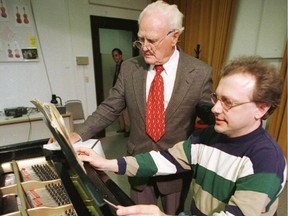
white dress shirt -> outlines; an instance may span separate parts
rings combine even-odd
[[[161,73],[162,78],[163,76],[164,86],[164,108],[166,109],[170,100],[174,86],[179,59],[179,52],[176,48],[173,54],[168,61],[163,66],[165,70]],[[154,69],[154,65],[150,65],[147,76],[146,85],[146,101],[147,101],[151,84],[153,80],[156,73]]]

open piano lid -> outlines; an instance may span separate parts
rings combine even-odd
[[[79,161],[75,151],[69,138],[69,134],[65,126],[64,121],[62,117],[54,105],[50,103],[41,102],[39,99],[35,99],[31,101],[36,107],[44,116],[43,120],[46,124],[54,137],[57,141],[60,146],[63,153],[66,159],[70,165],[79,175],[80,180],[85,184],[88,193],[95,201],[98,206],[103,206],[105,203],[103,199],[100,195],[96,190],[94,186],[89,179],[86,174],[86,168],[91,169],[90,165]]]

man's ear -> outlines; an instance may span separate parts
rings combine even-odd
[[[172,39],[173,37],[173,44],[171,45],[175,46],[176,46],[176,45],[178,42],[180,34],[179,31],[175,31],[173,34]]]
[[[257,110],[255,114],[255,119],[257,119],[257,120],[262,118],[268,111],[270,109],[271,105],[266,103],[258,103],[257,106]]]

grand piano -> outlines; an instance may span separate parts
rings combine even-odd
[[[66,215],[72,216],[76,215],[80,216],[99,215],[107,216],[111,215],[115,215],[115,208],[108,202],[118,205],[129,206],[135,203],[120,189],[116,183],[112,181],[106,173],[102,171],[95,171],[88,163],[80,164],[72,149],[67,143],[67,139],[58,131],[54,129],[48,120],[48,126],[54,136],[61,147],[61,150],[51,151],[42,147],[47,143],[47,139],[13,145],[4,146],[0,147],[0,198],[0,215],[11,216],[23,216],[27,215],[36,216],[62,216]]]

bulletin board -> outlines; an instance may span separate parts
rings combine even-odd
[[[38,61],[39,59],[37,45],[37,41],[34,20],[30,0],[0,0],[0,62],[31,61]]]

